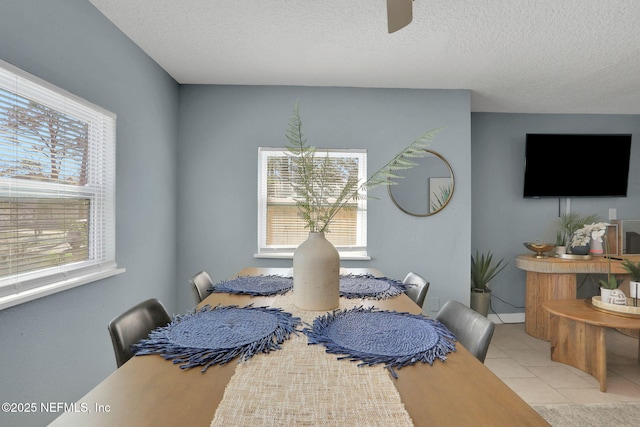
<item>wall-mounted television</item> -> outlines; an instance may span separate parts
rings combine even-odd
[[[524,198],[617,197],[627,197],[627,192],[632,134],[527,134],[525,151]]]

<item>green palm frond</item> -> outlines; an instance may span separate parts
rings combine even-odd
[[[294,199],[299,212],[299,216],[304,220],[306,228],[313,232],[328,232],[329,224],[341,209],[349,208],[349,204],[365,197],[366,191],[382,185],[393,184],[403,177],[394,172],[401,170],[410,169],[418,164],[411,159],[425,156],[427,147],[441,129],[435,129],[423,134],[363,183],[359,184],[356,177],[349,176],[345,182],[338,184],[334,178],[337,172],[327,156],[319,159],[316,155],[316,148],[308,145],[302,130],[302,121],[300,117],[298,101],[296,103],[286,133],[288,155],[291,160],[290,182],[294,189],[296,195]]]

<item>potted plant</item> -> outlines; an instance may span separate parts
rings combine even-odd
[[[471,256],[471,308],[486,317],[488,313],[490,303],[491,291],[489,287],[489,282],[501,272],[507,265],[502,258],[496,263],[493,262],[493,255],[491,252],[479,254],[476,249],[476,254]]]
[[[605,235],[604,239],[604,243],[606,254],[608,271],[607,272],[607,280],[600,279],[599,282],[601,294],[601,301],[608,303],[611,299],[611,293],[613,290],[618,288],[621,282],[611,272],[611,258],[609,255],[609,245],[607,237]]]
[[[602,254],[603,250],[602,247],[603,237],[609,224],[610,223],[600,222],[585,225],[574,233],[571,240],[571,250],[573,254],[586,255],[590,252]],[[590,246],[593,241],[593,247]],[[598,248],[595,247],[597,244]]]
[[[566,253],[571,244],[571,240],[576,231],[583,227],[586,224],[595,222],[599,220],[599,216],[596,214],[587,215],[585,216],[575,212],[567,213],[563,213],[557,218],[556,223],[558,227],[557,237],[556,241],[557,247],[556,249],[557,253]]]
[[[640,295],[639,296],[640,286],[640,261],[634,262],[626,257],[621,264],[624,269],[630,274],[630,297],[634,299],[634,302],[637,306],[637,299]]]
[[[411,159],[422,157],[426,154],[425,150],[440,129],[435,129],[425,133],[412,143],[364,182],[359,182],[357,177],[349,176],[342,180],[334,179],[339,170],[333,164],[329,156],[316,155],[316,148],[308,144],[302,132],[302,125],[297,101],[286,134],[288,142],[286,146],[290,160],[290,167],[288,180],[295,193],[295,200],[299,216],[304,222],[309,231],[309,238],[298,246],[293,257],[294,302],[297,307],[308,310],[329,310],[339,307],[339,257],[337,249],[324,237],[332,221],[341,209],[349,209],[349,203],[366,196],[366,191],[381,185],[394,184],[394,180],[398,178],[397,171],[412,168],[418,164]]]

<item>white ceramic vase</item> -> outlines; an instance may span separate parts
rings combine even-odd
[[[612,289],[605,288],[601,287],[600,289],[601,293],[601,301],[605,303],[610,303]]]
[[[630,294],[630,298],[640,298],[640,282],[632,281],[629,282]]]
[[[303,310],[316,311],[325,311],[339,308],[340,266],[339,254],[332,243],[328,241],[323,233],[316,233],[310,232],[307,240],[300,244],[294,253],[293,262],[293,294],[295,306]]]

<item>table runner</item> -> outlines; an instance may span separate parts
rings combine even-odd
[[[259,353],[249,361],[240,363],[225,390],[223,397],[210,427],[226,427],[231,425],[290,426],[310,425],[317,426],[392,426],[396,427],[413,426],[412,421],[401,400],[398,392],[388,371],[378,366],[370,367],[359,367],[354,362],[336,362],[336,355],[327,354],[323,346],[309,345],[305,334],[292,335],[281,350],[267,355]],[[300,310],[293,304],[293,294],[276,296],[273,304],[310,324],[322,313]],[[359,305],[359,301],[342,298],[340,302],[340,309],[349,309]]]

